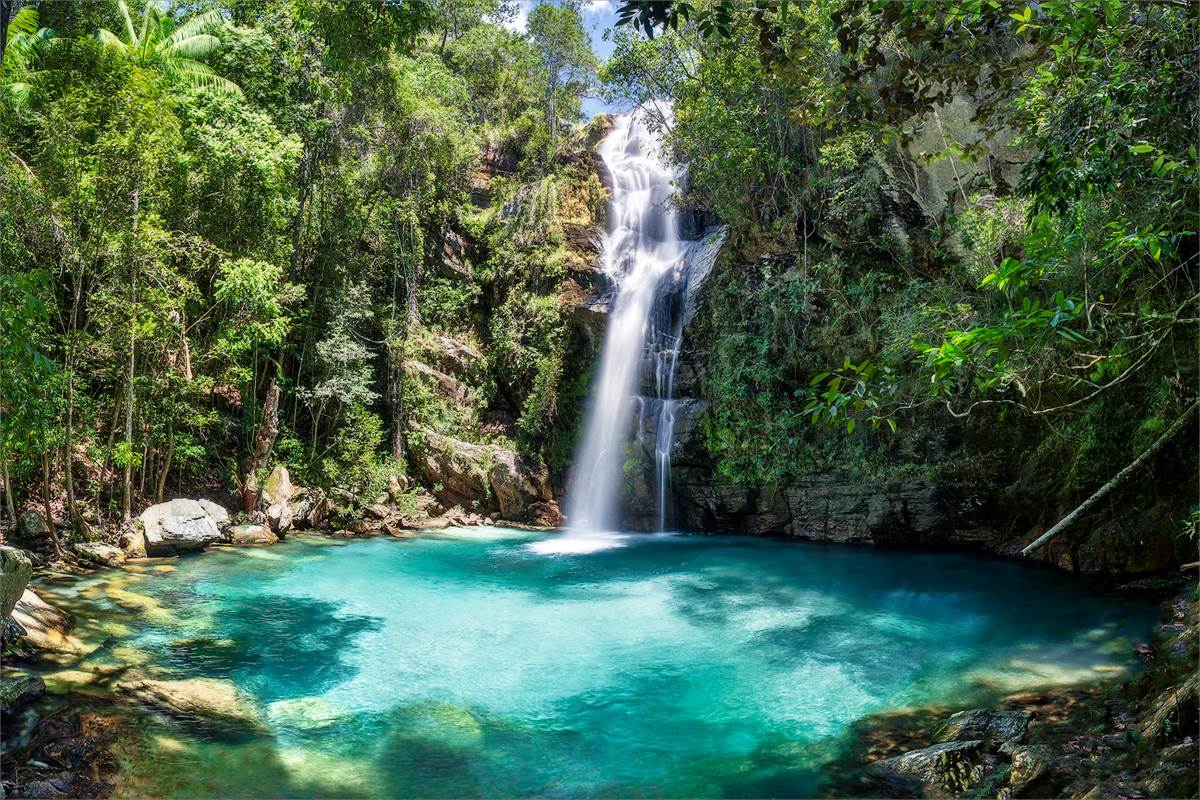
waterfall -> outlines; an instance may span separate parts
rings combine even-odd
[[[536,545],[542,552],[585,552],[618,543],[618,505],[634,416],[654,415],[656,482],[659,530],[666,527],[670,488],[670,457],[675,410],[674,387],[687,296],[690,255],[697,242],[682,238],[681,218],[672,200],[677,171],[666,161],[659,142],[638,112],[619,117],[598,150],[613,179],[608,225],[602,244],[601,267],[612,287],[608,323],[588,409],[582,442],[576,454],[567,506],[568,534]]]

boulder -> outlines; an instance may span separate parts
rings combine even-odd
[[[200,677],[180,680],[166,680],[136,679],[119,683],[117,689],[173,717],[204,723],[215,723],[219,726],[253,732],[266,730],[262,717],[253,698],[242,692],[230,680]]]
[[[181,498],[150,506],[137,518],[144,535],[146,553],[150,555],[174,555],[178,552],[201,550],[223,538],[216,521],[199,501]]]
[[[405,371],[408,375],[427,380],[436,386],[439,392],[449,399],[461,403],[468,403],[471,399],[471,391],[468,385],[457,379],[415,360],[405,360],[404,365]]]
[[[266,526],[254,524],[242,524],[229,527],[227,532],[231,543],[238,546],[253,545],[269,545],[279,541],[278,537]]]
[[[1009,787],[1012,797],[1040,796],[1053,796],[1057,793],[1058,785],[1051,788],[1049,779],[1053,777],[1054,756],[1051,750],[1044,746],[1022,746],[1009,744],[1003,750],[1011,759]],[[1035,794],[1028,792],[1029,788],[1036,785],[1042,790]]]
[[[8,716],[15,713],[41,697],[46,692],[46,685],[41,677],[29,675],[25,675],[5,679],[0,682],[0,715]]]
[[[979,740],[943,743],[872,763],[868,767],[868,773],[875,778],[892,784],[914,783],[919,785],[925,795],[959,794],[976,786],[982,779],[986,770],[982,762],[983,742]]]
[[[31,510],[20,514],[17,525],[16,536],[18,542],[32,548],[44,546],[50,539],[50,530],[45,520],[40,513]]]
[[[290,474],[287,468],[282,466],[277,466],[271,471],[264,484],[261,495],[263,505],[268,506],[289,502],[296,491],[290,479]]]
[[[982,740],[986,746],[994,748],[1006,743],[1018,744],[1023,740],[1032,717],[1032,713],[1027,711],[988,709],[974,709],[956,713],[936,732],[934,742],[939,743],[954,741]]]
[[[125,551],[115,546],[98,542],[82,542],[73,544],[71,547],[81,560],[87,563],[102,566],[118,566],[124,563],[126,559]]]
[[[290,502],[297,492],[290,479],[290,474],[286,467],[276,466],[271,472],[265,482],[261,495],[262,504],[266,507],[267,520],[272,529],[279,533],[283,533],[291,529],[295,520],[295,511]]]
[[[24,631],[23,640],[36,649],[64,652],[75,652],[78,648],[78,642],[67,635],[73,624],[70,615],[43,600],[34,590],[27,588],[12,610],[12,618]]]
[[[267,522],[271,528],[281,534],[290,530],[294,523],[294,514],[290,503],[286,501],[274,504],[268,507],[265,514]]]
[[[437,335],[432,338],[431,345],[436,354],[439,367],[444,371],[472,381],[478,378],[483,368],[483,355],[471,345],[445,335]]]
[[[0,545],[0,620],[7,618],[24,592],[32,575],[32,563],[27,555],[19,549],[9,546]]]
[[[199,499],[197,502],[205,509],[217,524],[220,529],[223,529],[229,525],[231,520],[229,511],[222,505],[206,499]]]

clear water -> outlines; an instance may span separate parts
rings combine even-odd
[[[634,535],[593,553],[547,557],[526,545],[551,535],[482,527],[407,541],[298,539],[267,549],[228,550],[135,571],[108,571],[53,588],[63,603],[89,603],[94,653],[47,681],[59,689],[83,672],[123,668],[170,678],[204,676],[230,678],[252,696],[270,726],[267,736],[235,736],[163,721],[148,721],[141,745],[123,750],[126,771],[119,795],[455,797],[476,796],[756,797],[809,795],[821,789],[822,767],[841,753],[848,725],[872,713],[916,705],[966,706],[1008,691],[1089,680],[1130,667],[1130,638],[1147,630],[1153,613],[1148,604],[1122,597],[1102,597],[1062,575],[957,555],[886,552],[750,538]]]

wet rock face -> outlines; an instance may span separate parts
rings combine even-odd
[[[935,741],[942,743],[951,741],[980,740],[989,746],[996,747],[1006,743],[1015,744],[1023,741],[1033,714],[1027,711],[992,709],[974,709],[956,713],[951,716],[937,733]]]
[[[917,479],[893,481],[855,481],[820,475],[782,487],[743,487],[712,473],[707,465],[683,466],[677,470],[674,488],[687,527],[696,530],[786,534],[807,539],[845,543],[915,546],[962,545],[992,542],[995,534],[983,518],[984,501],[971,486],[940,485]]]
[[[917,786],[921,792],[915,796],[946,796],[955,795],[973,788],[981,782],[986,772],[982,757],[983,741],[976,740],[942,743],[874,763],[867,769],[870,775],[884,785],[899,789]]]
[[[24,592],[32,575],[32,563],[26,554],[17,548],[6,546],[0,546],[0,621],[7,618]]]
[[[414,458],[424,484],[441,487],[436,493],[437,500],[447,507],[459,505],[480,510],[498,510],[500,517],[509,520],[555,526],[561,521],[545,465],[520,456],[512,451],[488,445],[478,445],[449,437],[425,428],[415,428],[422,436],[421,452]]]
[[[179,552],[198,551],[223,539],[217,522],[208,509],[198,501],[182,498],[150,506],[137,518],[144,535],[146,554],[151,555],[173,555]]]

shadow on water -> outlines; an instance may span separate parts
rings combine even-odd
[[[168,669],[187,675],[231,678],[265,702],[320,693],[352,677],[358,671],[340,657],[351,649],[360,634],[381,629],[382,621],[372,617],[338,614],[338,604],[310,598],[267,596],[226,601],[220,611],[219,635],[177,639],[145,647],[157,662]]]

